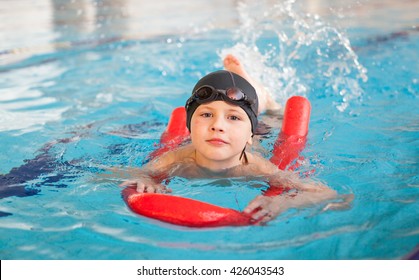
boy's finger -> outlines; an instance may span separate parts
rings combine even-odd
[[[257,212],[252,213],[252,219],[257,220],[264,218],[269,215],[269,211],[266,209],[262,209],[262,208],[258,210],[256,210]]]
[[[263,202],[260,196],[259,196],[254,199],[254,200],[249,203],[243,211],[244,212],[248,214],[249,214],[255,211],[263,205]]]
[[[147,186],[146,188],[146,192],[149,193],[155,193],[156,191],[155,187],[151,186]]]
[[[167,191],[166,187],[163,185],[158,185],[156,188],[156,193],[166,193]]]
[[[269,216],[266,216],[263,218],[259,221],[258,220],[258,224],[263,225],[264,225],[268,222],[272,220],[273,219]]]
[[[255,221],[257,221],[257,224],[261,224],[261,225],[265,224],[270,221],[274,219],[275,215],[270,211],[266,209],[262,209],[256,213],[253,216],[252,214],[252,219]]]
[[[143,193],[144,192],[145,192],[146,187],[144,183],[137,182],[137,189],[136,187],[137,192]]]
[[[122,187],[130,186],[136,184],[136,181],[132,181],[132,180],[130,181],[126,181],[120,184],[119,186]]]

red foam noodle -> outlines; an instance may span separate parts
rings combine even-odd
[[[196,200],[172,195],[149,193],[138,193],[133,189],[128,188],[124,190],[124,195],[131,210],[141,215],[169,223],[183,226],[194,227],[207,227],[232,226],[242,226],[252,224],[250,215],[245,214],[236,210],[222,207]]]
[[[271,159],[270,160],[282,170],[289,169],[293,170],[299,166],[297,165],[289,165],[299,158],[300,152],[304,149],[306,142],[306,137],[308,133],[308,128],[310,117],[311,106],[309,101],[305,97],[299,96],[293,96],[286,103],[282,127],[274,146]]]
[[[150,158],[154,158],[166,152],[178,147],[183,142],[189,137],[189,132],[186,126],[186,111],[184,107],[178,107],[173,110],[166,130],[162,134],[160,140],[160,144],[159,148],[154,151],[150,154]]]
[[[272,154],[271,161],[273,163],[281,170],[294,170],[299,167],[298,159],[303,159],[300,155],[301,152],[305,147],[310,118],[311,108],[310,102],[305,97],[299,96],[292,96],[286,103],[281,131],[278,136],[277,140],[275,142]],[[264,193],[265,196],[272,196],[279,195],[289,190],[289,188],[285,186],[271,186]]]

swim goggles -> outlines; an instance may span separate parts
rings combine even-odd
[[[192,102],[197,102],[198,104],[202,104],[221,99],[225,101],[229,102],[233,104],[240,105],[246,102],[250,107],[251,103],[246,96],[239,87],[233,87],[225,89],[227,90],[216,89],[213,87],[208,85],[204,85],[197,89],[189,99],[186,106],[187,111]]]

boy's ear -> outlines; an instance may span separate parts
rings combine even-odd
[[[247,142],[247,144],[252,145],[253,141],[253,133],[252,135]]]

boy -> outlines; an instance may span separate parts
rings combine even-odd
[[[258,123],[257,116],[260,111],[258,95],[253,85],[257,88],[263,102],[262,106],[263,110],[270,109],[275,110],[279,107],[262,87],[252,80],[252,84],[240,75],[247,76],[239,61],[234,57],[230,55],[224,59],[224,65],[228,71],[224,70],[213,72],[199,80],[185,106],[187,114],[187,126],[189,130],[192,143],[164,154],[145,165],[135,179],[124,182],[121,186],[135,187],[138,192],[171,192],[161,182],[168,177],[177,176],[189,178],[205,178],[265,176],[271,185],[279,185],[290,188],[290,192],[275,197],[258,196],[244,209],[245,213],[251,214],[252,219],[265,223],[287,209],[295,207],[301,207],[336,198],[336,192],[321,184],[310,180],[301,180],[295,173],[280,170],[268,160],[260,156],[246,152],[246,147],[252,144],[253,137]]]

